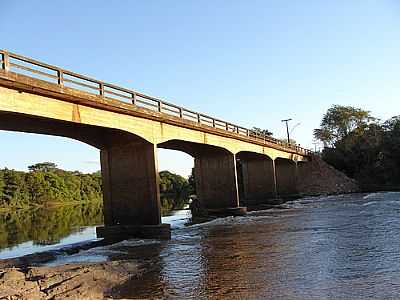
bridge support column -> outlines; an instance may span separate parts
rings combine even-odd
[[[197,195],[209,213],[219,215],[242,215],[246,213],[246,208],[239,206],[239,198],[235,155],[219,149],[210,149],[212,150],[203,151],[195,157],[195,178]]]
[[[170,226],[161,224],[159,184],[156,149],[154,145],[146,142],[133,142],[128,144],[118,145],[113,145],[105,149],[101,150],[101,161],[103,188],[104,212],[104,220],[105,226],[97,228],[97,233],[99,237],[103,237],[111,239],[124,239],[130,237],[139,237],[170,238]]]
[[[289,197],[294,196],[298,194],[297,187],[297,164],[293,161],[288,159],[276,158],[275,161],[276,180],[277,186],[277,190],[278,196],[283,197]]]
[[[253,153],[239,153],[238,158],[239,156],[242,172],[243,196],[243,202],[247,205],[251,205],[266,204],[270,198],[276,198],[275,174],[273,161],[266,156],[260,155]]]

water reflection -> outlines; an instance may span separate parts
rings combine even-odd
[[[62,206],[49,208],[32,208],[24,210],[16,210],[4,212],[0,212],[0,259],[16,257],[28,254],[50,250],[75,243],[97,239],[96,232],[96,226],[103,224],[103,208],[102,203],[93,202],[79,205]],[[190,218],[190,211],[186,209],[184,210],[171,211],[163,210],[162,223],[170,223],[172,228],[183,228]],[[97,260],[92,257],[86,259],[93,261]],[[183,201],[181,207],[185,205]],[[85,257],[80,260],[84,261]]]
[[[11,257],[31,253],[40,249],[44,249],[48,245],[61,244],[60,241],[74,234],[79,236],[85,237],[92,234],[93,229],[83,230],[82,227],[103,224],[103,215],[101,203],[90,203],[88,204],[63,206],[55,208],[41,208],[9,211],[0,213],[0,249],[8,249],[0,252],[0,258]],[[71,238],[64,241],[64,244],[69,243],[75,239]],[[26,251],[18,251],[21,249],[16,248],[18,245]],[[29,245],[35,246],[37,247],[29,247]],[[24,245],[27,241],[30,243]],[[12,253],[13,249],[15,253]]]

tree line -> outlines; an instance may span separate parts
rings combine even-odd
[[[60,169],[54,163],[48,162],[36,164],[28,167],[28,172],[19,171],[7,169],[0,169],[0,207],[7,208],[21,208],[29,206],[46,206],[54,204],[102,202],[101,172],[97,172],[89,174],[85,174],[77,171],[67,171]],[[162,197],[162,205],[164,209],[168,210],[182,207],[187,200],[189,195],[193,190],[188,180],[183,177],[163,170],[160,174],[160,190]]]
[[[314,130],[314,137],[325,145],[321,153],[322,158],[327,162],[350,177],[356,179],[364,190],[391,189],[400,189],[400,116],[395,116],[387,120],[382,121],[372,116],[370,112],[362,109],[349,106],[333,105],[326,113],[323,117],[319,128]]]

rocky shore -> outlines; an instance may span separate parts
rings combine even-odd
[[[138,267],[136,262],[127,260],[121,261],[114,261],[92,264],[73,264],[55,267],[36,267],[14,268],[7,268],[0,270],[0,299],[4,300],[19,299],[33,300],[66,299],[112,299],[119,296],[117,287],[133,277],[139,276],[145,269]]]

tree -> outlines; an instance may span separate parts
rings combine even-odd
[[[188,182],[190,190],[191,193],[196,194],[196,190],[195,175],[195,169],[193,168],[192,167],[191,174],[188,179]]]
[[[348,106],[333,105],[326,113],[323,117],[319,129],[314,129],[314,138],[323,142],[325,146],[334,147],[336,143],[344,138],[352,132],[357,134],[361,134],[371,122],[377,120],[371,116],[369,111],[364,110]]]
[[[90,174],[86,174],[76,171],[71,172],[59,169],[54,163],[48,162],[35,164],[29,167],[30,172],[23,172],[5,169],[0,169],[0,207],[5,207],[10,208],[17,207],[19,208],[31,206],[46,206],[52,203],[93,203],[97,204],[102,202],[102,181],[101,172],[97,172]],[[190,194],[193,193],[193,177],[191,183],[185,178],[167,171],[160,172],[160,187],[162,208],[165,210],[180,208],[186,204]]]
[[[2,204],[15,206],[26,201],[27,199],[27,194],[23,192],[25,187],[23,173],[17,171],[5,169],[3,171],[3,175],[4,185],[2,193],[2,199],[0,199]]]
[[[44,172],[49,172],[54,171],[57,169],[57,165],[51,162],[44,162],[42,163],[38,163],[34,165],[29,166],[28,169],[29,171],[34,172],[39,172],[37,171]]]
[[[272,136],[273,134],[273,133],[266,129],[262,129],[257,127],[253,127],[251,130],[251,133],[255,134],[253,135],[262,136]]]
[[[187,179],[179,175],[172,173],[168,171],[160,171],[160,182],[161,202],[163,210],[168,210],[180,208],[184,206],[193,190]]]
[[[314,131],[314,135],[330,147],[325,147],[322,153],[322,158],[337,169],[344,172],[348,176],[358,180],[362,187],[367,190],[386,189],[399,188],[400,182],[400,116],[396,116],[382,123],[378,120],[372,117],[369,112],[358,108],[333,106],[325,115],[321,123],[321,128]]]
[[[2,200],[4,196],[3,192],[5,185],[3,173],[4,173],[1,169],[0,172],[0,206],[1,204],[1,200]]]
[[[44,174],[40,172],[31,172],[26,175],[25,179],[27,188],[27,191],[29,195],[29,202],[32,204],[42,204],[45,200],[46,196],[46,192],[48,189],[48,185],[49,185],[46,181],[44,177]]]
[[[297,143],[297,141],[291,138],[289,139],[289,144],[292,145],[296,145]],[[288,143],[287,138],[279,138],[281,139],[277,139],[285,143],[287,143],[287,141]]]

